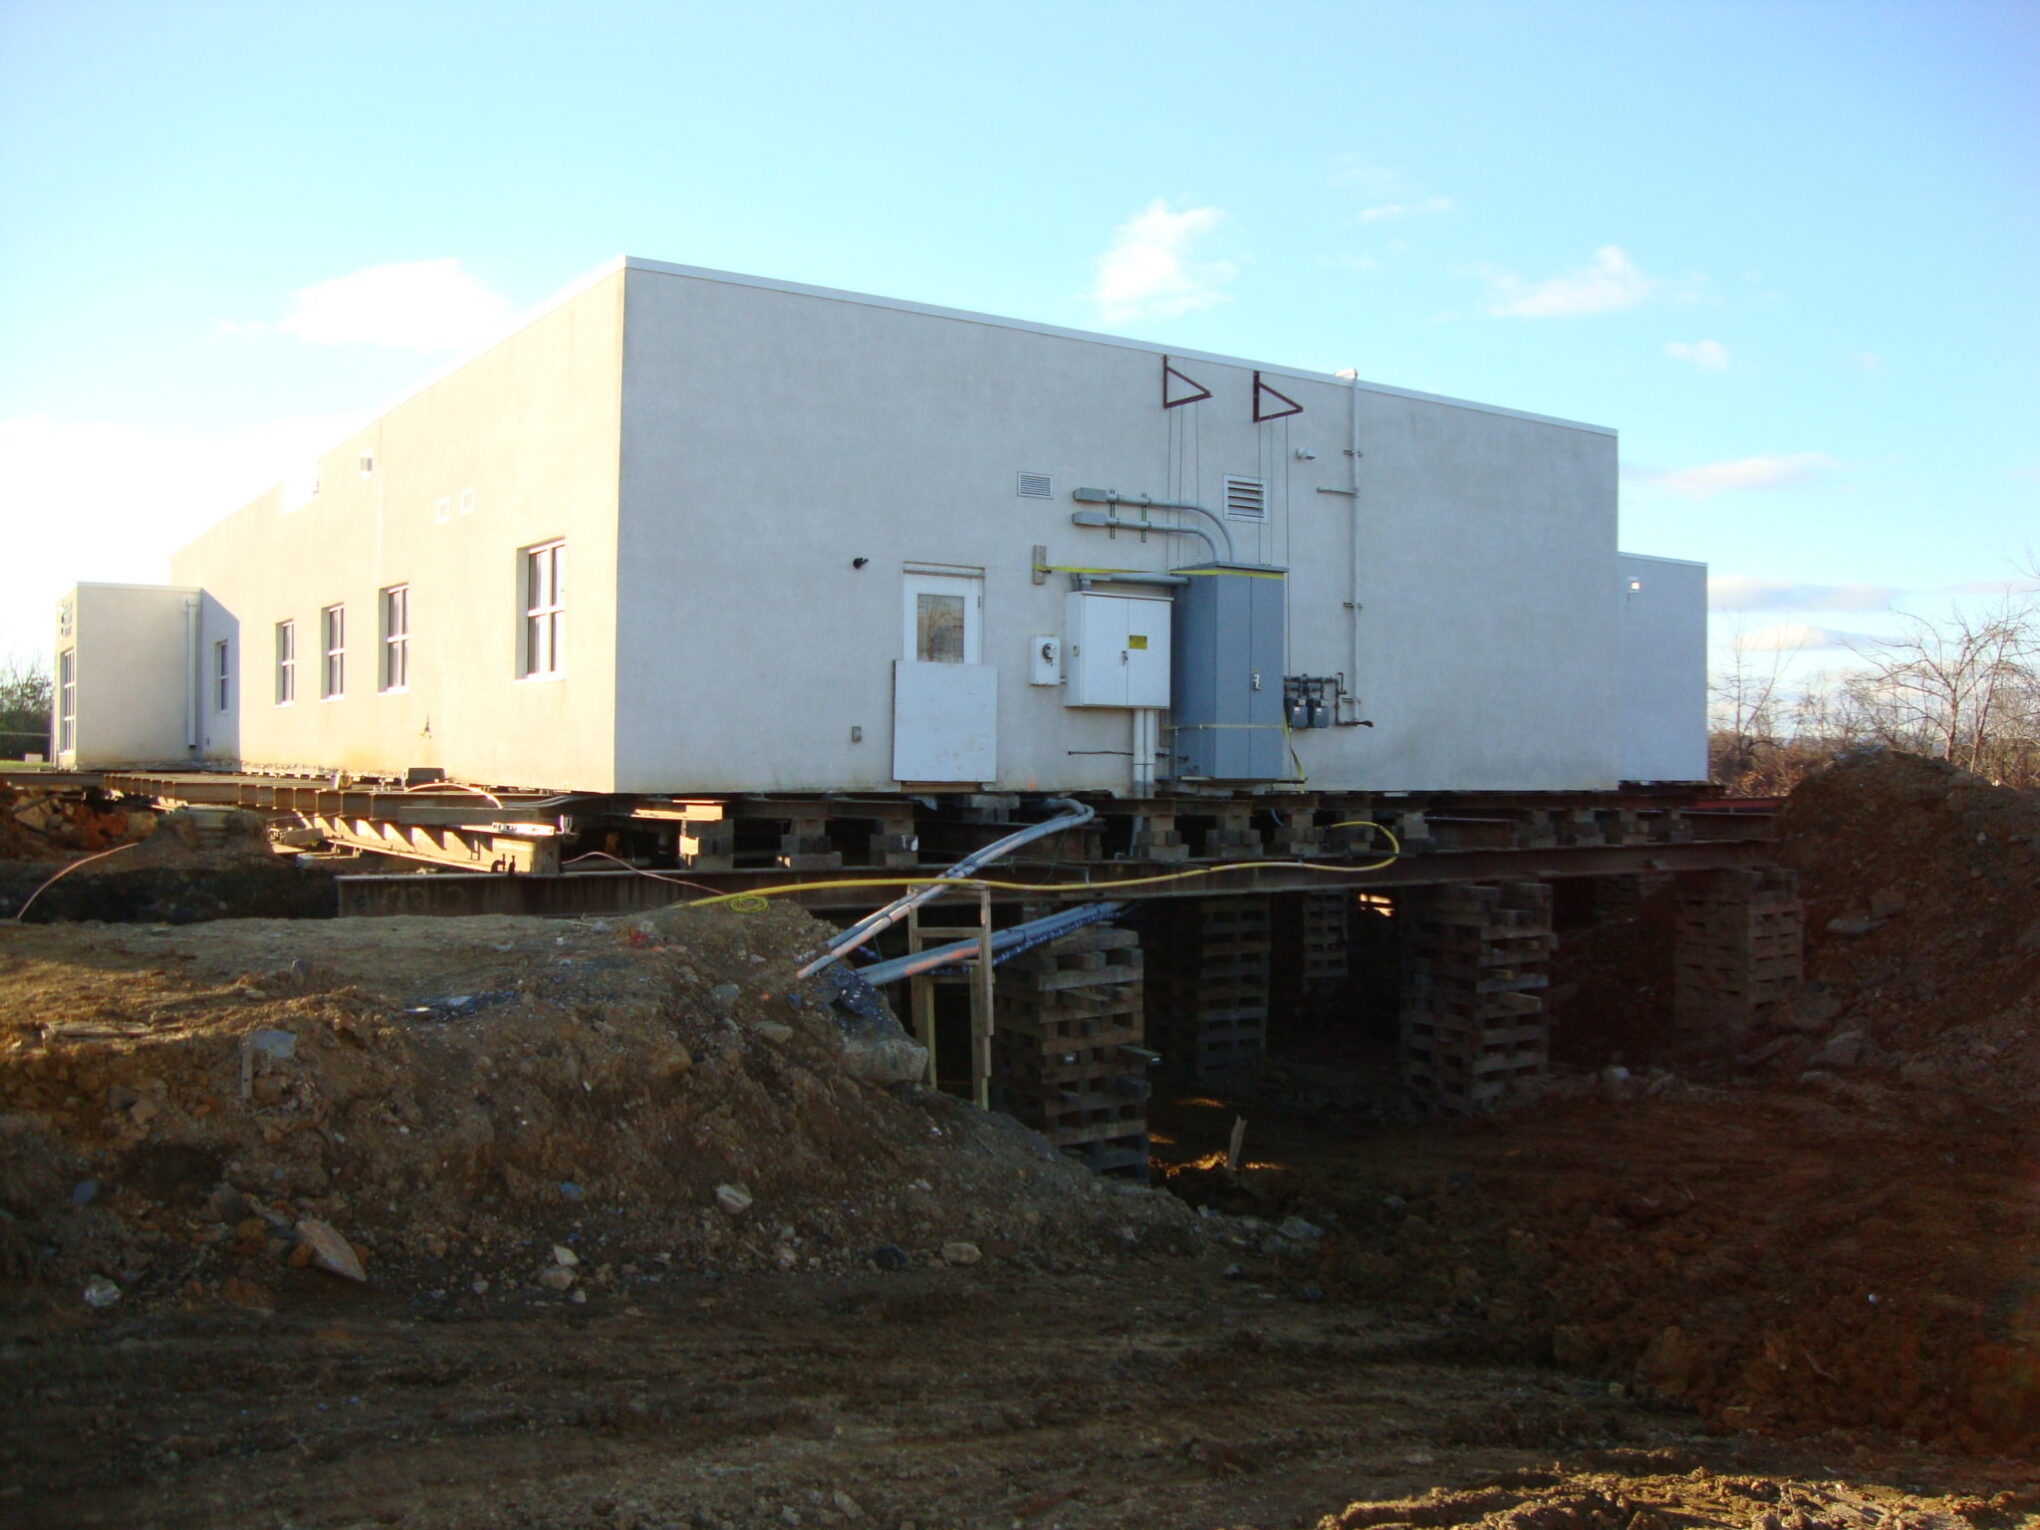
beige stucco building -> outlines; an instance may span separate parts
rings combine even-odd
[[[420,769],[483,785],[646,793],[895,791],[936,786],[1145,794],[1159,782],[1240,790],[1577,790],[1704,777],[1704,569],[1617,553],[1616,439],[1610,430],[1363,382],[866,296],[625,258],[591,275],[506,339],[426,385],[322,456],[313,493],[268,492],[176,554],[168,587],[79,586],[59,620],[59,760],[80,767],[177,764],[395,777]],[[1270,747],[1228,754],[1235,728]]]

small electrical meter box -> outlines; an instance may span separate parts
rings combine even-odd
[[[1171,666],[1171,599],[1080,590],[1066,596],[1063,666],[1067,706],[1166,709],[1170,704]]]

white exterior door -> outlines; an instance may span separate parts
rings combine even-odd
[[[979,662],[982,645],[982,575],[909,571],[903,577],[902,657],[895,662],[893,776],[900,782],[979,783],[997,780],[997,669]]]

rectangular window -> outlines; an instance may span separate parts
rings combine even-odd
[[[522,555],[523,575],[523,626],[521,674],[525,677],[554,676],[563,673],[563,647],[564,597],[563,574],[564,542],[557,541],[524,550]]]
[[[75,750],[76,689],[75,674],[75,649],[68,649],[60,654],[58,662],[58,719],[56,748],[59,754]]]
[[[275,701],[277,705],[287,705],[295,700],[295,648],[294,621],[284,620],[275,625]]]
[[[214,670],[216,711],[224,713],[229,710],[231,698],[231,655],[229,640],[220,640],[215,643],[215,657]]]
[[[321,679],[321,695],[323,699],[341,697],[345,690],[345,605],[333,605],[323,609],[321,615],[321,632],[323,656]]]
[[[408,685],[408,585],[397,585],[381,591],[382,662],[381,669],[381,689],[385,691],[401,691]]]

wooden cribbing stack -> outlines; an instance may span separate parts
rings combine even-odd
[[[1144,1047],[1142,953],[1137,932],[1100,924],[1086,927],[1045,946],[1014,957],[999,969],[993,1036],[993,1102],[1098,1171],[1145,1176],[1148,1153],[1147,1124],[1148,1072],[1155,1055]]]
[[[1323,999],[1335,994],[1349,975],[1351,933],[1348,920],[1355,901],[1350,893],[1334,891],[1290,894],[1272,899],[1271,983],[1277,1000],[1289,1012],[1314,999]]]
[[[1538,991],[1548,985],[1547,966],[1553,946],[1550,887],[1533,881],[1490,885],[1466,884],[1414,888],[1396,896],[1402,963],[1400,1018],[1402,1068],[1407,1085],[1420,1097],[1439,1108],[1461,1114],[1484,1110],[1548,1070],[1548,1029]]]
[[[1682,1039],[1718,1039],[1743,1035],[1764,1022],[1788,997],[1803,975],[1803,907],[1794,870],[1776,867],[1749,867],[1679,875],[1673,1001],[1674,1024]]]
[[[1258,1063],[1267,1049],[1272,913],[1266,896],[1158,901],[1153,907],[1148,928],[1148,946],[1153,962],[1149,996],[1149,1036],[1170,1072],[1199,1081],[1222,1082],[1238,1078]]]

